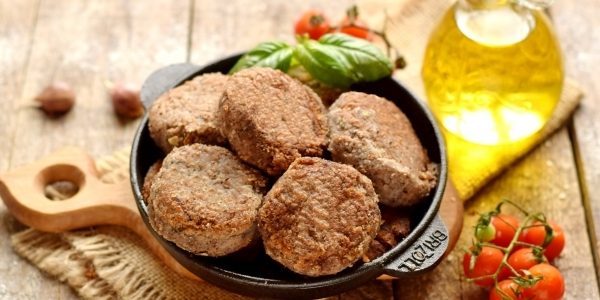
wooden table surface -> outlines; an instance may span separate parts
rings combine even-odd
[[[335,17],[340,17],[351,1],[320,1],[316,0],[256,1],[245,0],[219,1],[200,0],[180,1],[161,0],[151,1],[24,0],[16,1],[0,0],[0,144],[0,172],[34,160],[64,145],[76,145],[84,148],[97,157],[108,154],[131,142],[137,121],[123,122],[114,116],[106,94],[105,82],[125,80],[140,84],[151,71],[167,64],[187,61],[200,64],[252,47],[258,42],[269,39],[292,40],[291,23],[305,8],[318,7]],[[567,75],[579,82],[586,95],[580,108],[568,125],[521,160],[467,203],[464,229],[458,248],[434,271],[420,277],[387,284],[377,282],[342,297],[363,297],[410,299],[477,299],[486,297],[484,290],[465,282],[460,267],[461,247],[468,245],[470,232],[478,213],[491,208],[496,201],[507,196],[529,208],[543,211],[563,225],[567,238],[567,245],[562,256],[557,262],[566,279],[567,299],[600,299],[598,284],[600,219],[600,193],[594,187],[600,186],[600,83],[596,72],[600,62],[600,0],[559,1],[553,5],[552,13],[564,52]],[[15,254],[10,247],[9,234],[20,227],[0,203],[0,299],[69,299],[77,297],[68,287],[46,276]],[[54,80],[66,81],[74,86],[78,99],[75,110],[62,118],[51,120],[30,105],[33,97],[46,85]],[[372,1],[361,1],[361,5],[378,6]]]

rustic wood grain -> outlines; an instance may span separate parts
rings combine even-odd
[[[0,93],[3,97],[0,101],[0,160],[0,173],[10,168],[10,155],[14,134],[16,115],[19,111],[30,109],[19,105],[18,100],[21,96],[26,75],[27,65],[37,18],[38,0],[30,1],[0,1]],[[18,227],[11,216],[6,211],[4,205],[0,202],[0,299],[15,299],[24,298],[24,295],[33,295],[38,290],[42,290],[47,296],[55,298],[64,298],[71,294],[70,289],[54,280],[47,279],[37,269],[18,258],[12,251],[9,238],[10,232]]]
[[[305,1],[299,0],[269,1],[236,0],[228,1],[226,6],[221,1],[205,0],[195,0],[194,20],[192,29],[191,54],[191,63],[202,64],[233,54],[251,49],[258,43],[269,40],[280,40],[292,43],[294,39],[293,27],[295,22],[306,9],[313,8],[320,9],[330,17],[332,23],[339,22],[346,10],[354,1],[349,0],[335,1],[321,1],[315,0]]]
[[[0,103],[0,143],[0,172],[9,168],[9,153],[13,135],[13,127],[14,113],[7,113],[16,111],[17,100],[21,95],[31,44],[33,31],[34,31],[37,14],[38,2],[37,0],[15,2],[3,1],[0,2],[0,50],[0,92],[2,99]]]
[[[47,84],[56,80],[65,81],[72,85],[77,96],[77,103],[72,112],[58,119],[48,119],[38,110],[21,110],[17,117],[17,124],[11,160],[12,166],[32,161],[64,145],[75,145],[86,149],[95,157],[107,154],[130,143],[137,122],[120,120],[113,114],[105,85],[107,81],[130,81],[140,85],[144,78],[157,68],[172,63],[185,61],[189,2],[157,1],[144,3],[115,1],[42,1],[24,91],[20,103],[28,103]]]
[[[29,162],[65,145],[77,145],[85,148],[96,156],[107,154],[131,142],[137,122],[126,122],[115,117],[106,93],[105,82],[124,80],[139,84],[151,71],[166,64],[184,61],[187,53],[188,22],[190,3],[186,1],[53,1],[40,2],[37,21],[28,20],[35,17],[37,4],[32,1],[23,2],[1,1],[0,12],[3,36],[6,31],[37,23],[30,47],[26,28],[22,29],[24,41],[14,44],[14,48],[3,45],[1,50],[10,49],[11,57],[2,60],[15,65],[0,69],[2,79],[23,72],[25,84],[18,87],[12,98],[0,103],[15,105],[12,109],[6,108],[10,115],[15,115],[10,135],[15,139],[9,143],[2,143],[3,157],[9,157],[8,166],[16,166]],[[7,221],[0,224],[0,299],[5,295],[11,299],[62,299],[75,297],[68,288],[54,280],[47,278],[10,251],[7,229],[15,226],[13,221]],[[75,88],[78,102],[73,111],[60,119],[48,119],[38,110],[24,108],[43,87],[54,80],[66,81]],[[21,52],[26,55],[27,65],[23,65],[19,56]],[[5,208],[1,207],[0,214],[6,216]],[[12,13],[19,18],[6,18]]]
[[[579,110],[576,112],[571,130],[571,138],[575,144],[575,148],[578,161],[584,203],[590,207],[588,218],[588,226],[596,252],[596,265],[598,277],[600,274],[600,242],[600,194],[596,189],[600,184],[600,118],[600,80],[598,74],[598,67],[600,63],[600,23],[599,14],[600,0],[581,0],[576,2],[568,1],[556,1],[552,11],[554,19],[557,24],[566,24],[555,28],[561,41],[565,57],[566,73],[577,80],[586,94]]]

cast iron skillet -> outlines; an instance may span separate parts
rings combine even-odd
[[[409,118],[421,142],[427,150],[431,160],[439,164],[440,170],[439,182],[428,198],[411,212],[414,228],[407,238],[380,257],[368,263],[359,263],[335,275],[312,278],[296,274],[282,267],[272,260],[262,251],[248,259],[236,254],[220,258],[215,258],[192,255],[159,236],[149,224],[148,211],[141,194],[144,176],[151,164],[163,156],[150,137],[148,129],[148,113],[144,116],[136,133],[132,147],[130,171],[132,187],[140,213],[148,229],[166,250],[182,265],[206,281],[235,292],[252,296],[275,298],[319,298],[341,293],[373,279],[384,273],[398,278],[413,276],[431,269],[439,262],[448,245],[448,232],[437,213],[445,187],[447,175],[446,153],[443,138],[430,112],[409,92],[397,82],[389,77],[375,82],[356,85],[352,89],[382,96],[394,102]],[[146,80],[141,91],[142,100],[147,107],[162,93],[199,74],[210,72],[218,72],[227,73],[241,55],[236,55],[202,67],[189,64],[172,65],[156,71]]]

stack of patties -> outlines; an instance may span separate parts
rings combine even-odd
[[[152,138],[166,154],[164,160],[153,165],[145,178],[143,194],[149,209],[150,223],[158,234],[195,255],[222,256],[241,250],[260,235],[266,253],[277,262],[296,273],[311,276],[334,274],[354,264],[362,258],[366,261],[376,258],[408,234],[408,219],[401,213],[393,213],[416,204],[427,196],[436,183],[438,170],[429,160],[409,121],[393,103],[376,96],[353,92],[343,94],[331,107],[328,114],[320,99],[311,89],[280,71],[266,68],[252,68],[240,71],[231,76],[216,74],[201,75],[162,95],[150,109],[149,125]],[[386,211],[383,221],[380,208]]]

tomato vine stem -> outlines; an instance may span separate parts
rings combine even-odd
[[[500,217],[499,220],[514,229],[515,233],[507,247],[500,246],[487,242],[479,240],[475,234],[474,248],[470,250],[472,259],[478,255],[483,247],[488,247],[497,249],[503,252],[503,257],[496,271],[492,274],[472,278],[468,278],[467,281],[474,282],[485,279],[493,279],[494,283],[494,288],[502,298],[511,299],[510,295],[506,294],[503,290],[499,288],[499,276],[503,269],[507,268],[513,276],[509,276],[516,284],[522,287],[527,287],[532,285],[540,279],[538,278],[522,274],[507,262],[514,249],[518,246],[523,246],[535,249],[542,250],[549,244],[552,239],[552,230],[547,221],[546,216],[542,213],[530,213],[512,201],[505,199],[499,203],[493,211],[481,215],[477,225],[475,227],[483,225],[489,225],[489,220],[491,216],[498,216],[504,205],[509,205],[515,208],[525,216],[524,220],[517,228],[507,221]],[[543,245],[541,246],[519,241],[519,238],[524,230],[534,227],[545,227],[547,235]],[[542,256],[542,261],[547,262],[546,258]]]

